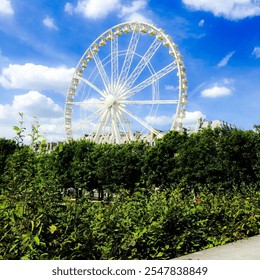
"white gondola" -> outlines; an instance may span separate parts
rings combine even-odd
[[[75,99],[71,98],[67,98],[67,101],[66,99],[67,104],[71,106],[72,104],[73,106],[73,100]]]
[[[89,51],[87,54],[86,58],[88,59],[86,60],[92,60],[93,58],[93,56],[91,52]]]
[[[70,108],[66,108],[66,115],[71,115],[72,113],[72,109]]]
[[[113,36],[112,31],[109,31],[107,36],[106,39],[107,40],[111,41],[113,38]]]
[[[75,78],[72,79],[72,84],[73,86],[77,86],[79,82],[79,79]]]
[[[99,49],[99,45],[97,44],[96,43],[93,47],[92,51],[95,53],[98,53]]]
[[[180,102],[182,105],[187,104],[187,94],[181,94],[181,98]]]
[[[139,25],[138,24],[134,24],[133,27],[133,31],[135,32],[139,32]]]
[[[122,35],[122,31],[118,28],[115,29],[117,30],[113,33],[117,36],[121,36]]]
[[[99,45],[101,46],[105,46],[106,45],[106,41],[105,37],[101,37],[100,40]]]
[[[143,25],[140,27],[140,31],[145,34],[146,33],[148,32],[147,27]]]
[[[131,30],[129,25],[125,25],[122,29],[122,31],[126,34],[130,33]]]
[[[87,66],[87,60],[85,59],[84,58],[81,62],[81,66],[84,70]]]
[[[176,54],[174,50],[172,49],[170,49],[169,52],[170,55],[174,57],[176,57]],[[174,63],[177,64],[177,60],[175,60]]]
[[[71,124],[71,118],[65,118],[65,124],[69,124],[67,125]]]
[[[157,40],[163,41],[164,37],[161,30],[160,30],[159,34],[158,32],[156,36]]]
[[[153,36],[156,35],[157,32],[156,31],[154,28],[150,28],[148,32],[149,34]]]
[[[81,69],[77,69],[76,71],[76,75],[79,77],[82,77],[83,70]]]
[[[68,92],[70,96],[74,96],[75,94],[75,90],[76,92],[75,88],[70,88]]]

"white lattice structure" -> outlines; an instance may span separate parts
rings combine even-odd
[[[162,136],[161,132],[169,129],[182,131],[182,121],[185,116],[185,106],[187,102],[187,84],[186,73],[182,58],[177,46],[172,40],[170,36],[165,34],[163,30],[147,23],[139,22],[127,22],[115,26],[106,31],[95,40],[84,53],[78,64],[74,73],[67,93],[65,109],[65,127],[67,139],[71,139],[76,135],[80,137],[86,136],[96,142],[123,143],[136,140],[136,131],[138,131],[148,139],[154,139]],[[169,118],[171,122],[167,129],[165,124],[169,122]],[[158,124],[161,119],[161,128]]]

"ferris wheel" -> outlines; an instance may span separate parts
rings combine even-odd
[[[181,131],[183,118],[185,117],[185,106],[187,102],[187,84],[186,73],[182,58],[177,46],[165,32],[151,24],[140,22],[127,22],[112,27],[99,36],[87,49],[77,65],[67,92],[65,108],[65,127],[67,139],[86,137],[98,143],[123,143],[140,139],[151,141],[162,136],[165,131],[172,130]]]

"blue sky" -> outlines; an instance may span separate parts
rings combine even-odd
[[[141,21],[151,23],[165,31],[179,47],[186,67],[188,83],[188,101],[186,118],[184,123],[187,127],[193,125],[199,116],[210,120],[221,119],[243,129],[252,129],[254,124],[260,124],[260,0],[167,0],[163,1],[147,0],[73,0],[69,1],[37,0],[0,0],[0,137],[12,138],[14,133],[11,127],[19,122],[18,112],[23,112],[28,131],[33,117],[37,115],[42,129],[49,141],[64,140],[64,107],[67,89],[75,68],[82,55],[92,42],[105,31],[116,24],[128,21]],[[167,116],[163,112],[157,121],[165,121]]]

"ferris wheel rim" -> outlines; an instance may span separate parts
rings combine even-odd
[[[139,33],[139,37],[142,31],[141,28],[146,28],[146,34],[149,28],[154,34],[149,34],[158,37],[157,41],[162,41],[165,46],[169,48],[169,53],[175,58],[173,64],[168,66],[170,72],[174,66],[177,71],[178,81],[178,99],[174,100],[177,106],[174,119],[172,123],[171,130],[179,130],[182,126],[182,119],[185,112],[185,108],[187,97],[187,82],[184,64],[177,45],[172,41],[171,37],[162,30],[151,24],[143,22],[125,22],[116,25],[108,29],[95,39],[86,50],[79,61],[73,74],[72,79],[67,92],[65,107],[65,127],[67,139],[72,139],[72,106],[77,104],[74,101],[74,95],[77,88],[77,81],[75,86],[74,84],[75,80],[82,80],[83,78],[79,76],[79,71],[84,71],[83,64],[84,59],[90,52],[93,56],[98,70],[106,88],[106,91],[100,91],[91,83],[85,80],[83,81],[94,89],[105,99],[106,99],[110,89],[108,89],[109,83],[109,79],[99,63],[98,58],[93,50],[94,47],[102,47],[102,38],[104,38],[110,34],[118,39],[119,35],[115,32],[123,32],[124,27],[129,27],[129,32],[125,32],[126,34],[132,32],[132,37],[134,33]],[[118,78],[118,67],[116,70],[116,65],[118,57],[118,52],[113,62],[113,54],[110,54],[112,63],[115,63],[115,66],[111,65],[115,68],[111,70],[111,72],[116,72],[111,74],[111,87],[116,85],[112,84],[112,80]],[[150,131],[159,134],[156,130],[148,125]],[[112,42],[115,44],[114,49],[118,48],[117,42]],[[136,90],[145,86],[145,82],[144,84],[135,89]],[[103,118],[108,118],[108,114],[104,114]],[[129,112],[120,110],[128,115]],[[136,76],[138,77],[138,72],[135,68],[136,72]],[[122,74],[122,68],[119,77],[120,78]],[[132,94],[136,93],[132,88]],[[117,134],[116,140],[117,142],[119,136]],[[141,123],[138,117],[136,120]],[[151,83],[151,79],[146,83]],[[112,126],[116,126],[114,125],[112,119]],[[101,117],[99,122],[102,123]],[[129,82],[133,84],[133,80]],[[95,138],[97,141],[97,134]],[[156,40],[154,40],[154,41],[156,45]],[[130,47],[136,47],[135,45]],[[134,80],[137,77],[133,77]],[[129,101],[125,102],[129,104]],[[129,49],[129,45],[128,47],[127,52]],[[129,80],[129,76],[127,81]]]

